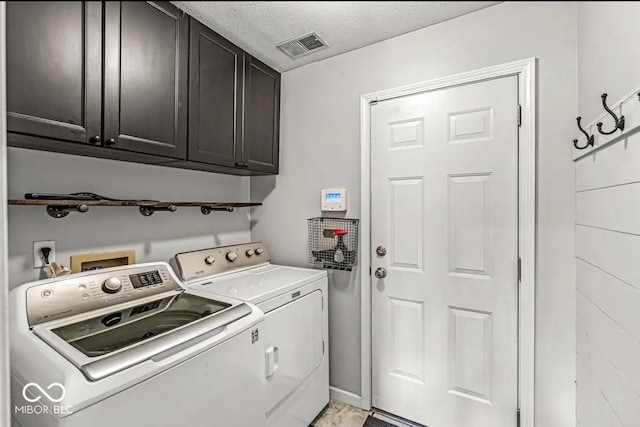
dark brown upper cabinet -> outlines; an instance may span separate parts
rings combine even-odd
[[[267,174],[277,174],[279,167],[279,123],[280,101],[280,74],[246,53],[245,61],[244,129],[243,148],[243,163],[249,170]]]
[[[15,2],[7,2],[7,107],[8,131],[26,135],[49,138],[60,141],[83,143],[99,143],[102,130],[101,114],[102,108],[102,4],[98,2]]]
[[[7,73],[8,143],[13,146],[73,154],[241,175],[278,174],[279,134],[280,74],[167,2],[15,2],[7,2]]]
[[[188,159],[192,161],[231,167],[242,167],[242,128],[243,92],[244,52],[239,48],[196,20],[191,18],[190,29],[189,92],[189,130]]]
[[[188,16],[168,2],[105,2],[104,49],[104,131],[105,145],[120,149],[180,159],[186,159],[187,147],[188,44],[189,25]]]

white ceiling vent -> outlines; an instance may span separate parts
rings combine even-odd
[[[295,58],[306,55],[314,51],[329,47],[315,32],[311,32],[302,36],[297,37],[291,40],[278,44],[277,47],[291,57]]]

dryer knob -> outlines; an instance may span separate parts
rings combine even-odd
[[[208,265],[213,265],[215,261],[214,257],[212,256],[207,256],[205,259],[205,263]]]
[[[102,284],[102,290],[107,293],[116,293],[121,290],[122,286],[122,282],[116,277],[112,277],[108,279]]]
[[[227,252],[226,257],[226,259],[230,262],[235,262],[235,261],[237,258],[237,253],[232,251],[231,252]]]
[[[255,254],[257,255],[261,255],[263,253],[263,249],[261,248],[256,248],[255,250]]]
[[[254,255],[254,251],[252,249],[248,249],[246,252],[246,256],[248,257],[252,257]]]

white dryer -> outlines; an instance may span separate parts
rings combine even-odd
[[[221,426],[260,427],[265,424],[263,380],[263,312],[253,305],[230,298],[184,289],[167,263],[150,263],[86,272],[22,285],[11,291],[11,366],[12,420],[15,427],[136,427],[140,426],[171,427],[185,425],[201,427]]]
[[[261,242],[247,244],[220,247],[177,254],[175,260],[179,273],[186,284],[192,290],[239,299],[258,306],[265,314],[264,336],[265,354],[264,370],[265,384],[265,410],[268,427],[307,427],[329,402],[328,325],[328,283],[326,271],[271,264],[268,248]]]

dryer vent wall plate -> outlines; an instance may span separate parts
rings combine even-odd
[[[321,211],[327,211],[332,212],[347,211],[347,196],[346,189],[323,189],[321,193]]]

